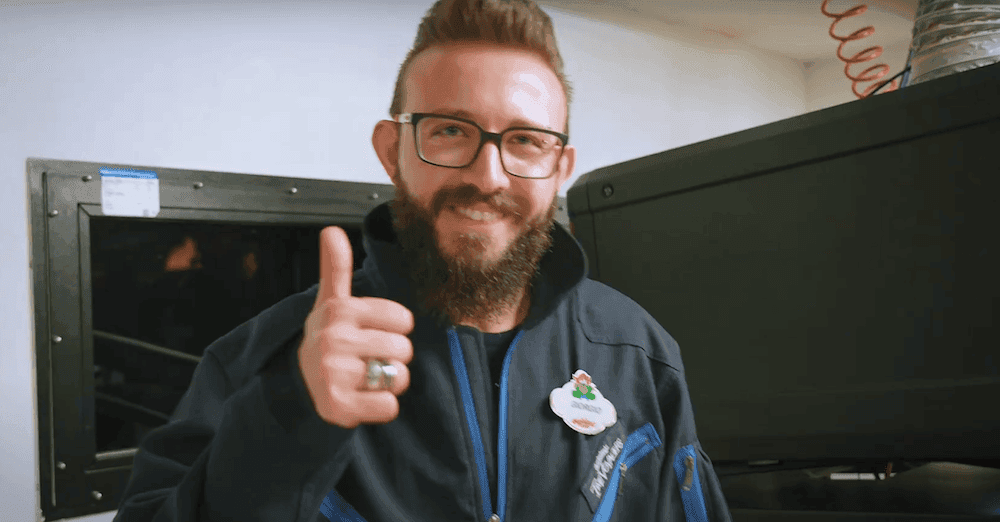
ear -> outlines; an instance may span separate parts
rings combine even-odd
[[[400,125],[394,121],[382,120],[376,126],[373,132],[372,139],[372,143],[375,151],[386,172],[392,181],[398,186],[397,179],[399,175],[398,156],[400,144]]]
[[[571,176],[575,167],[576,151],[572,145],[567,145],[564,149],[562,156],[559,161],[558,171],[556,180],[558,188],[561,188],[564,184]]]

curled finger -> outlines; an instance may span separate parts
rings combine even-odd
[[[387,391],[366,391],[364,392],[359,392],[356,404],[358,409],[354,412],[358,421],[364,424],[384,424],[392,421],[399,415],[399,405],[397,397],[393,394]]]

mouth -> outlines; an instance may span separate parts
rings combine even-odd
[[[451,212],[468,220],[480,223],[490,223],[501,220],[503,216],[502,214],[491,210],[478,210],[467,207],[462,207],[450,206],[449,209]]]

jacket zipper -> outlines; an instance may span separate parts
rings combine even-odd
[[[685,514],[685,521],[690,522],[708,522],[708,518],[705,503],[698,472],[698,454],[693,444],[689,444],[680,448],[675,455],[673,466],[678,482]]]
[[[594,515],[593,522],[607,522],[612,516],[621,480],[621,475],[647,455],[662,444],[661,440],[651,423],[647,423],[627,437],[621,453],[616,461],[614,469],[608,483],[607,490]]]
[[[475,409],[468,373],[460,343],[454,328],[450,327],[448,331],[448,338],[453,368],[456,375],[468,427],[472,440],[475,460],[478,472],[484,519],[489,520],[493,513],[491,503],[491,493],[488,480],[486,466],[486,460],[482,437]],[[498,496],[498,503],[502,502]]]
[[[498,512],[499,522],[505,521],[507,487],[508,439],[507,435],[508,413],[508,379],[510,363],[514,352],[524,332],[520,331],[516,335],[504,358],[501,380],[499,412],[499,425],[497,446],[498,450]]]
[[[483,509],[484,519],[493,522],[505,520],[507,461],[507,436],[508,376],[511,357],[519,339],[523,336],[523,331],[518,333],[505,355],[501,380],[498,440],[498,513],[494,516],[491,504],[491,493],[487,476],[486,459],[477,417],[473,401],[470,382],[461,346],[454,328],[449,328],[448,335],[451,359],[460,389],[460,393],[467,422],[472,439],[480,486],[480,492],[483,499]],[[333,489],[324,500],[320,510],[332,522],[364,522],[363,518]]]

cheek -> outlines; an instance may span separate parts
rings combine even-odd
[[[405,161],[401,163],[401,171],[400,175],[404,183],[404,187],[411,199],[428,212],[433,212],[433,207],[434,199],[438,192],[439,186],[431,181],[434,178],[423,171],[421,166]]]
[[[544,193],[533,195],[531,202],[531,216],[536,219],[546,215],[548,212],[555,196],[554,194],[545,189]]]

